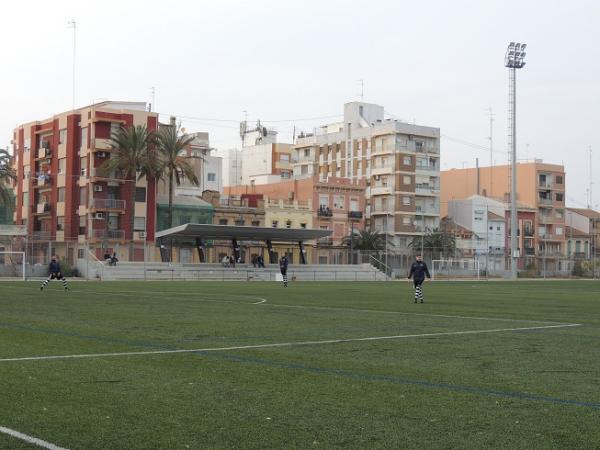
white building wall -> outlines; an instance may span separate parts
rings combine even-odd
[[[272,158],[273,144],[263,144],[252,146],[244,147],[241,153],[242,159],[241,184],[245,185],[249,184],[252,177],[266,176],[272,174]]]
[[[590,232],[590,220],[589,218],[578,213],[567,209],[565,212],[565,225],[573,228],[582,232],[589,234]]]
[[[217,150],[216,155],[222,158],[221,169],[222,186],[233,186],[240,185],[242,180],[242,158],[241,151],[237,149],[229,149],[225,150]]]

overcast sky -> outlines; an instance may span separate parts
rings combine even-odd
[[[364,80],[364,101],[381,104],[394,117],[442,129],[442,169],[474,165],[478,156],[482,165],[489,165],[490,152],[476,146],[489,147],[489,106],[494,110],[494,159],[497,164],[507,162],[507,136],[508,75],[502,60],[509,41],[527,42],[527,66],[518,72],[518,158],[542,158],[547,162],[564,164],[567,172],[567,204],[584,207],[590,178],[589,147],[594,148],[594,205],[600,204],[600,6],[599,0],[544,1],[522,0],[389,1],[333,0],[175,1],[24,1],[3,3],[0,18],[0,147],[8,145],[16,124],[44,118],[71,108],[73,32],[66,25],[71,18],[77,20],[76,105],[81,106],[102,99],[149,101],[151,86],[156,88],[156,111],[199,119],[182,119],[187,131],[210,131],[212,145],[217,148],[239,147],[238,124],[246,110],[250,121],[260,119],[280,132],[280,141],[291,141],[292,128],[309,131],[316,125],[336,120],[345,102],[359,99],[359,78]]]

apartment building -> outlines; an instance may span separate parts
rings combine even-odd
[[[562,270],[560,260],[565,255],[565,171],[562,165],[548,164],[539,159],[533,162],[521,163],[517,164],[517,200],[522,204],[527,205],[535,209],[535,244],[536,254],[545,256],[545,262],[549,270]],[[502,166],[459,169],[453,169],[441,172],[441,198],[442,214],[446,214],[448,202],[454,199],[463,199],[476,194],[510,201],[510,181],[511,167],[507,165]]]
[[[182,156],[185,156],[192,167],[199,181],[199,185],[195,186],[186,179],[176,187],[176,195],[201,196],[203,191],[208,190],[222,192],[223,186],[222,171],[223,159],[213,154],[214,149],[210,147],[209,133],[205,132],[195,132],[187,135],[193,139],[187,149],[182,152]]]
[[[297,179],[262,185],[250,185],[224,188],[228,195],[239,196],[251,194],[263,196],[271,201],[279,200],[292,205],[296,202],[300,205],[310,205],[312,217],[312,228],[332,230],[332,236],[318,240],[314,245],[316,249],[308,254],[308,259],[314,263],[345,263],[347,259],[347,247],[343,239],[351,233],[352,229],[359,230],[364,228],[365,186],[364,180],[353,184],[349,179],[331,177],[326,180],[321,179],[317,176]],[[277,227],[287,227],[287,221],[278,221],[265,225]],[[310,228],[307,221],[306,227]]]
[[[236,186],[242,184],[242,157],[240,149],[220,149],[216,151],[216,156],[221,157],[222,161],[222,186]]]
[[[590,259],[598,257],[598,247],[600,240],[600,212],[591,209],[581,208],[567,208],[565,217],[567,246],[567,255],[569,258]]]
[[[300,133],[293,150],[292,160],[293,176],[298,178],[315,176],[324,181],[331,177],[347,179],[354,184],[364,183],[366,200],[365,209],[366,226],[373,230],[389,233],[397,248],[406,248],[412,237],[439,227],[440,219],[439,187],[440,129],[415,125],[384,118],[384,108],[378,105],[358,102],[344,104],[344,122],[325,125],[308,134]]]
[[[73,249],[78,248],[78,257],[83,257],[87,245],[100,258],[105,251],[117,251],[120,245],[129,242],[153,242],[155,229],[155,180],[124,180],[118,173],[105,174],[98,169],[111,155],[110,135],[122,126],[145,125],[150,131],[157,130],[158,118],[156,113],[146,112],[146,103],[106,101],[53,116],[49,118],[20,125],[15,129],[13,138],[14,164],[18,177],[15,189],[16,199],[15,224],[26,225],[30,239],[53,241],[60,243],[52,250],[74,262]],[[143,247],[129,247],[134,250],[118,252],[121,259],[143,259]],[[69,246],[69,251],[62,255],[61,242],[77,242],[78,246]],[[135,189],[135,205],[130,205],[131,191]],[[45,247],[40,246],[40,251],[46,251]]]

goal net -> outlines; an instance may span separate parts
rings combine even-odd
[[[26,271],[25,270],[25,252],[7,251],[0,251],[0,279],[10,279],[25,280]]]
[[[432,279],[480,279],[480,265],[478,260],[472,259],[441,259],[432,261],[432,272],[431,270]]]

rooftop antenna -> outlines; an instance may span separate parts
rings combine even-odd
[[[593,176],[592,165],[592,148],[590,145],[589,150],[589,168],[590,172],[589,191],[589,202],[588,207],[589,209],[593,209],[594,207],[592,191],[593,185],[593,179],[592,174]]]
[[[489,119],[489,125],[490,157],[490,188],[489,186],[490,195],[493,195],[493,168],[494,164],[493,155],[493,126],[494,118],[495,114],[493,112],[492,107],[488,107]]]
[[[152,85],[150,91],[151,97],[151,101],[149,109],[150,113],[151,112],[156,110],[155,103],[155,87],[153,86]]]
[[[75,110],[75,84],[76,62],[76,23],[75,19],[71,19],[68,23],[69,28],[73,28],[73,46],[72,69],[72,110]]]
[[[360,79],[359,78],[358,83],[360,87],[360,94],[359,94],[361,102],[364,102],[364,79]]]

